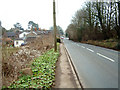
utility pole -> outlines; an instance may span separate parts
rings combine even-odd
[[[54,31],[54,47],[55,53],[57,50],[57,45],[56,32],[56,17],[55,4],[55,0],[53,0],[53,19]]]

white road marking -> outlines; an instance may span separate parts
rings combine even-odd
[[[86,49],[92,52],[95,52],[91,49],[88,48]]]
[[[82,46],[80,47],[84,48],[86,47]]]
[[[80,46],[78,43],[77,46]]]
[[[113,62],[116,62],[114,60],[110,58],[99,53],[97,53],[97,55],[101,56]]]

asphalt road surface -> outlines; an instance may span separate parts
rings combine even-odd
[[[80,80],[84,88],[118,88],[118,57],[118,51],[113,50],[100,47],[92,45],[86,44],[75,42],[65,39],[63,41],[69,53],[71,58],[72,58],[73,63],[75,66],[79,75]]]

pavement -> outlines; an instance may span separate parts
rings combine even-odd
[[[119,86],[120,84],[118,81],[118,72],[120,72],[118,69],[118,54],[119,52],[114,50],[108,49],[105,48],[92,45],[80,43],[78,42],[74,42],[70,40],[65,40],[63,41],[68,52],[70,56],[75,67],[80,79],[83,86],[83,88],[118,88],[118,84]]]
[[[55,87],[53,88],[75,88],[73,89],[77,88],[75,89],[80,88],[81,88],[81,87],[78,80],[76,75],[71,64],[68,56],[66,52],[65,48],[63,44],[60,44],[60,56],[57,62],[57,63],[56,67],[57,65],[56,72],[55,83]]]

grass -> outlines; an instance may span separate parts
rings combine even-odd
[[[15,48],[7,47],[2,47],[2,52],[1,50],[2,54],[3,60],[7,60],[10,56],[11,54],[16,52],[20,49],[19,48]]]
[[[95,40],[82,41],[84,43],[86,43],[94,45],[103,47],[107,48],[116,49],[117,44],[118,46],[118,41],[114,39],[109,39],[107,40],[100,40],[102,41],[97,40],[93,41]]]
[[[56,53],[55,51],[54,53],[54,49],[52,49],[48,51],[41,56],[35,59],[34,60],[32,63],[31,67],[32,69],[32,73],[34,73],[30,76],[31,75],[22,75],[21,78],[20,76],[18,80],[14,82],[9,86],[6,88],[51,88],[54,84],[55,76],[55,72],[56,64],[55,66],[57,59],[58,61],[59,53],[59,48]]]

